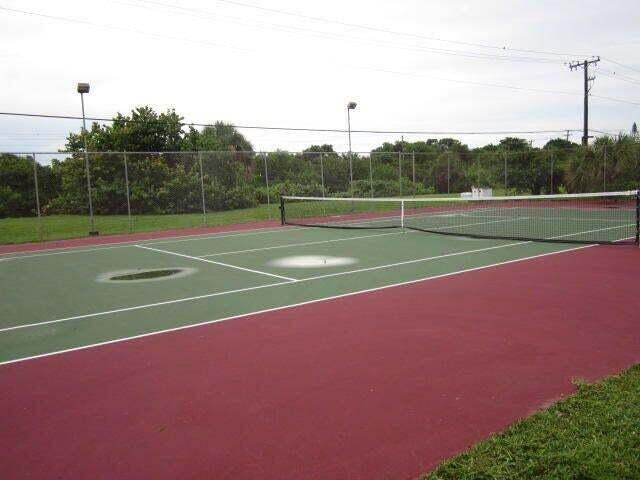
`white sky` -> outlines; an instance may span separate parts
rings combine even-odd
[[[87,116],[106,117],[146,104],[160,111],[173,108],[188,121],[206,123],[221,120],[235,124],[315,128],[346,128],[345,104],[352,99],[359,104],[352,116],[352,129],[371,130],[470,131],[580,129],[582,125],[582,71],[572,72],[562,62],[600,55],[603,59],[594,71],[597,77],[590,102],[591,128],[612,131],[629,130],[633,121],[640,121],[640,12],[637,1],[558,0],[462,1],[400,0],[389,2],[325,0],[321,2],[237,0],[0,0],[0,111],[73,115],[80,115],[80,101],[74,87],[79,80],[91,82],[91,92],[86,99]],[[80,129],[79,121],[34,119],[0,116],[0,151],[52,151],[63,147],[67,131]],[[241,130],[258,150],[300,150],[312,144],[331,143],[339,152],[347,149],[347,136],[342,133],[314,133]],[[353,151],[366,151],[401,135],[353,133]],[[494,142],[506,135],[453,136],[472,146]],[[561,56],[484,48],[449,41],[568,54]],[[555,134],[520,135],[540,146]],[[506,55],[511,61],[493,58],[468,58],[479,55]],[[405,135],[406,140],[433,138],[438,135]],[[479,84],[503,84],[525,89],[498,88]],[[457,55],[445,55],[433,49],[457,50]],[[618,98],[631,103],[608,101],[594,95]],[[532,58],[536,61],[513,61],[516,56]],[[527,89],[569,92],[561,95]],[[579,143],[579,131],[571,138]],[[609,58],[632,68],[623,68]]]

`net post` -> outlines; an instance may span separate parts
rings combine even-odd
[[[285,209],[284,204],[285,204],[283,196],[280,196],[280,207],[281,225],[285,226],[284,225],[286,224],[285,213]]]
[[[640,246],[640,189],[639,189],[637,190],[636,191],[636,233],[635,242],[636,246]]]
[[[405,216],[404,211],[404,207],[405,203],[404,200],[401,200],[401,228],[404,232],[404,218]]]

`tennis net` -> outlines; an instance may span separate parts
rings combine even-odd
[[[638,244],[640,231],[640,194],[638,190],[619,192],[473,198],[436,197],[403,199],[399,198],[349,198],[281,196],[282,224],[330,228],[361,229],[402,228],[433,233],[471,237],[542,241],[569,243]]]

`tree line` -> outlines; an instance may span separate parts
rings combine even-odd
[[[469,191],[472,186],[489,186],[504,194],[533,194],[636,189],[640,184],[640,139],[636,136],[598,137],[588,149],[563,139],[553,139],[540,148],[534,148],[524,139],[508,137],[497,143],[473,149],[453,138],[429,139],[424,141],[385,143],[363,156],[336,153],[331,145],[314,145],[300,153],[279,152],[255,153],[251,143],[233,127],[220,122],[202,129],[184,128],[181,117],[173,111],[158,113],[149,107],[139,107],[127,115],[118,114],[109,125],[93,124],[87,134],[87,143],[90,153],[93,207],[97,214],[124,214],[129,207],[134,214],[188,213],[201,211],[203,198],[208,211],[244,208],[277,201],[280,194],[320,196],[382,196],[414,195]],[[52,160],[49,165],[36,164],[40,207],[44,214],[85,214],[88,210],[84,142],[81,133],[72,132],[68,135],[63,158]],[[35,179],[33,158],[0,153],[0,217],[35,215]]]

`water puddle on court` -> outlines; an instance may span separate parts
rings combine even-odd
[[[188,276],[198,271],[194,268],[175,267],[177,268],[136,269],[131,269],[108,272],[99,275],[96,280],[102,283],[135,283],[159,281],[170,280]]]
[[[357,258],[349,257],[342,257],[318,255],[301,255],[297,256],[291,256],[274,259],[266,263],[267,266],[282,268],[324,268],[344,266],[354,264],[358,262]]]

